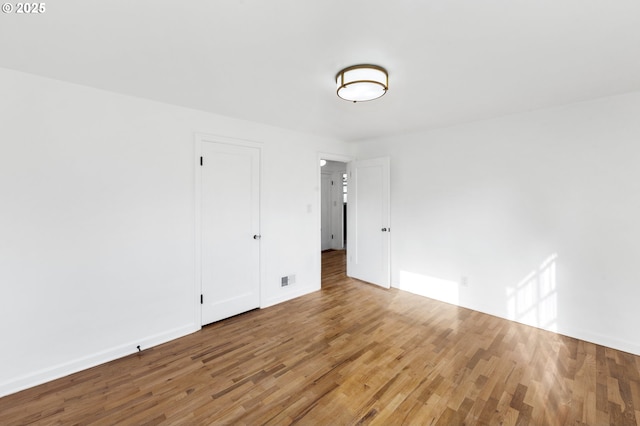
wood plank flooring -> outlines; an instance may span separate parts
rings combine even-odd
[[[135,425],[140,424],[227,424],[394,425],[398,424],[441,425],[529,425],[635,425],[640,417],[640,357],[544,331],[392,289],[386,290],[345,277],[343,251],[323,253],[323,290],[264,310],[256,310],[206,327],[187,337],[0,399],[0,425],[47,424]]]

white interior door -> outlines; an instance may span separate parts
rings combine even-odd
[[[332,183],[331,175],[322,173],[321,176],[321,250],[327,250],[332,248],[332,241],[331,237],[332,233],[332,196],[331,192],[332,188]]]
[[[348,164],[348,185],[349,201],[347,234],[348,245],[347,272],[348,276],[379,285],[386,288],[390,288],[390,216],[389,212],[390,198],[390,190],[389,157],[352,162]]]
[[[332,183],[331,190],[331,215],[332,219],[331,244],[331,248],[339,250],[344,248],[344,222],[345,218],[343,216],[344,209],[343,194],[343,174],[346,170],[346,164],[343,164],[345,168],[344,172],[336,172],[332,173],[331,178]]]
[[[202,218],[201,222],[202,242],[202,324],[208,324],[259,307],[260,301],[260,278],[259,274],[260,256],[259,214],[260,152],[258,148],[203,141],[201,147],[202,152],[201,181]]]

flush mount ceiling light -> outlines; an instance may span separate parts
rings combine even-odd
[[[388,89],[388,73],[384,68],[373,65],[355,65],[342,70],[336,75],[337,91],[337,95],[343,99],[354,102],[360,102],[374,100],[384,95]]]

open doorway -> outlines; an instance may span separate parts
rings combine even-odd
[[[347,269],[343,275],[390,289],[390,269],[391,263],[390,242],[390,158],[386,157],[358,160],[324,157],[321,153],[318,158],[319,198],[321,210],[319,217],[319,233],[324,235],[324,248],[322,244],[322,237],[318,243],[320,250],[329,253],[340,252]],[[333,174],[334,170],[329,168],[323,173],[321,159],[324,166],[334,166],[333,162],[345,164],[346,168],[339,171],[347,170],[348,180],[343,173],[343,182]],[[342,199],[341,213],[335,212],[339,220],[334,221],[332,211],[338,210]],[[322,287],[326,282],[321,262]],[[334,189],[325,186],[324,192],[321,184],[323,180]],[[322,212],[323,208],[325,212],[324,229],[322,225]],[[346,233],[348,241],[340,238],[341,233]],[[326,203],[322,203],[322,192]],[[336,187],[346,192],[341,193]],[[345,208],[344,200],[348,201]]]
[[[321,160],[321,250],[343,250],[346,246],[346,215],[348,191],[347,182],[346,163],[328,160]]]
[[[347,223],[348,195],[347,162],[322,158],[320,162],[321,224],[321,252],[322,262],[321,266],[322,276],[322,286],[326,287],[339,278],[346,276]]]

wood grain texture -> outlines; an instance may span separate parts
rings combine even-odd
[[[248,424],[310,424],[353,425],[357,424],[486,425],[635,425],[640,417],[640,357],[392,289],[386,290],[347,278],[344,274],[344,251],[323,253],[323,290],[264,310],[257,310],[207,326],[199,332],[133,355],[0,399],[0,425],[47,424]]]

